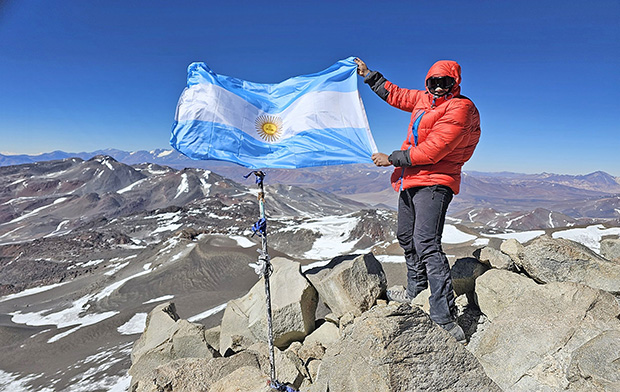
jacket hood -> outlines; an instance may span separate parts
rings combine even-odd
[[[438,77],[449,76],[455,79],[455,84],[451,91],[451,95],[455,96],[460,94],[461,73],[461,67],[457,62],[449,60],[441,60],[433,64],[429,70],[426,76],[425,81],[425,86],[428,79],[432,77]]]

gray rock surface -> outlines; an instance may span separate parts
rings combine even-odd
[[[500,246],[500,251],[505,254],[508,255],[515,264],[520,264],[521,259],[523,258],[524,247],[518,240],[514,239],[508,239],[503,241]]]
[[[301,273],[299,263],[282,258],[274,258],[272,262],[274,271],[270,278],[274,342],[276,346],[284,348],[289,345],[292,341],[301,340],[314,329],[316,308],[318,301],[317,292]],[[223,317],[220,334],[220,352],[223,356],[229,349],[236,352],[248,347],[254,343],[261,341],[267,342],[266,301],[264,281],[261,279],[244,297],[229,302]]]
[[[155,307],[147,316],[145,329],[134,345],[131,355],[133,363],[143,354],[147,351],[156,347],[168,339],[171,334],[173,329],[176,329],[176,322],[179,318],[174,303],[166,302]]]
[[[492,269],[479,278],[477,282],[476,293],[476,302],[484,314],[492,321],[508,308],[513,302],[519,299],[522,295],[538,286],[534,281],[522,275],[504,270]]]
[[[481,263],[488,265],[490,268],[511,270],[514,269],[514,263],[509,255],[502,252],[496,249],[487,246],[475,252],[475,255]]]
[[[339,317],[349,312],[356,316],[369,309],[374,305],[377,299],[385,292],[387,285],[387,280],[381,264],[371,253],[353,258],[349,256],[336,258],[325,267],[308,270],[306,276],[319,293],[319,297],[329,308],[335,314]]]
[[[620,263],[620,239],[613,239],[603,239],[600,243],[600,249],[601,255],[611,261],[615,262]]]
[[[620,391],[620,330],[610,330],[602,333],[584,344],[573,352],[570,365],[568,371],[568,380],[575,384],[575,390],[603,391],[607,392]]]
[[[501,391],[485,374],[477,360],[465,348],[439,327],[433,323],[425,313],[419,309],[405,304],[391,304],[386,306],[377,306],[355,319],[354,323],[345,329],[345,334],[341,340],[327,350],[321,364],[315,381],[308,391],[312,392],[337,391],[341,392],[354,391],[372,392],[377,391],[393,392],[404,391]]]
[[[491,270],[478,279],[476,291],[481,311],[489,316],[490,322],[480,334],[478,342],[467,346],[480,361],[488,375],[504,390],[515,391],[555,391],[567,389],[574,391],[589,391],[592,389],[578,387],[586,379],[578,376],[579,372],[569,372],[571,357],[586,343],[606,331],[620,331],[620,306],[612,294],[572,282],[555,282],[544,285],[529,284],[526,278],[506,271]],[[584,348],[580,363],[593,360],[591,353]]]
[[[205,329],[203,325],[191,323],[184,319],[172,320],[178,317],[174,309],[174,304],[168,303],[156,307],[148,316],[146,329],[132,350],[132,365],[128,372],[132,377],[132,384],[147,383],[152,379],[154,370],[160,366],[180,358],[199,358],[210,359],[218,355],[217,351],[208,344],[205,337]]]
[[[609,261],[579,243],[564,239],[555,239],[548,236],[541,236],[531,242],[524,250],[523,257],[519,265],[533,278],[541,283],[556,282],[575,282],[614,293],[620,293],[620,264]]]

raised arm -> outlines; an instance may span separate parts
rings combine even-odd
[[[404,111],[412,112],[418,99],[425,93],[421,91],[401,88],[390,82],[379,72],[369,70],[365,62],[358,58],[354,59],[358,66],[357,73],[364,78],[364,82],[370,86],[370,87],[375,93],[389,104]]]

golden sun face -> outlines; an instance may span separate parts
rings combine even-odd
[[[282,121],[279,117],[270,115],[261,115],[255,120],[256,129],[259,135],[265,140],[269,142],[273,142],[279,139],[282,133]]]

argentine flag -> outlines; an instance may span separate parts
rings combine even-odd
[[[356,67],[354,56],[340,61],[323,71],[314,74],[294,77],[277,84],[261,84],[216,74],[205,63],[192,63],[188,68],[188,83],[178,102],[170,143],[176,150],[193,159],[230,161],[250,168],[294,168],[355,163],[372,163],[370,155],[377,151],[357,88]]]

